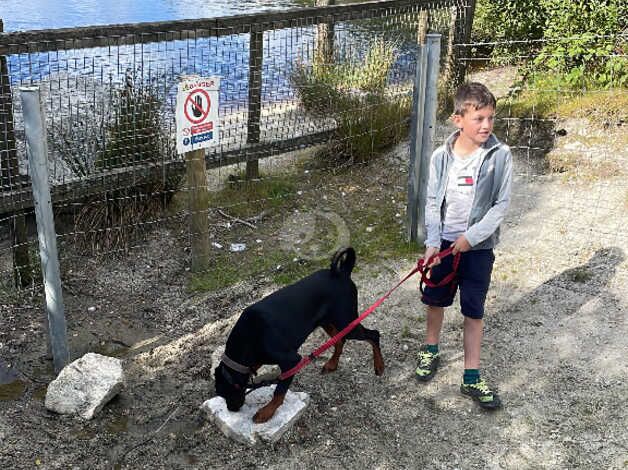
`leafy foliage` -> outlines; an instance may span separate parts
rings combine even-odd
[[[619,35],[621,24],[619,0],[579,0],[575,1],[555,0],[542,0],[547,14],[547,25],[544,36],[547,42],[534,62],[534,66],[539,66],[559,73],[570,86],[580,88],[593,86],[608,87],[625,86],[628,82],[628,62],[625,56],[626,40]]]
[[[573,88],[598,87],[608,88],[626,86],[628,82],[628,62],[625,57],[626,47],[626,38],[624,34],[628,9],[624,0],[480,0],[477,7],[473,35],[474,41],[491,43],[490,52],[495,63],[514,62],[520,63],[522,58],[533,58],[526,64],[529,75],[531,70],[551,73],[561,85]]]
[[[311,66],[298,64],[292,76],[292,81],[307,112],[319,118],[332,117],[337,123],[335,139],[329,150],[333,156],[356,161],[363,161],[380,153],[387,148],[401,140],[407,132],[407,128],[404,124],[410,113],[411,100],[407,94],[396,95],[390,92],[388,85],[388,77],[396,59],[394,44],[379,40],[372,45],[361,62],[353,60],[330,64],[316,56]]]

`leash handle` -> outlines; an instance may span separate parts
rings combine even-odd
[[[295,375],[299,371],[310,363],[324,352],[343,338],[360,323],[384,302],[392,293],[412,276],[416,273],[421,271],[421,266],[419,261],[416,267],[391,289],[384,295],[377,300],[359,316],[339,332],[318,348],[300,361],[297,365],[280,375],[279,380],[284,380]]]
[[[426,263],[424,259],[419,260],[418,264],[421,268],[421,278],[419,284],[421,292],[423,293],[423,285],[433,288],[441,287],[447,285],[456,278],[461,256],[461,252],[458,252],[454,255],[453,255],[453,246],[451,246],[430,257]],[[428,277],[432,269],[430,265],[436,257],[441,259],[452,254],[454,257],[452,271],[440,281],[436,283],[432,281]]]

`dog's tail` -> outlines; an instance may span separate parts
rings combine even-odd
[[[333,275],[338,275],[342,274],[346,276],[350,275],[355,264],[356,259],[356,255],[355,251],[352,247],[349,247],[338,250],[333,256],[331,262],[330,269]]]

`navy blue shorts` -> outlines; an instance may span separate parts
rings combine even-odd
[[[484,312],[484,306],[490,282],[493,264],[495,258],[492,248],[483,250],[472,250],[461,254],[460,264],[458,269],[457,284],[452,287],[451,283],[437,288],[424,287],[424,293],[421,299],[424,304],[432,306],[445,307],[452,305],[457,289],[460,288],[460,299],[461,311],[464,316],[476,319],[482,319]],[[453,256],[450,255],[441,260],[441,263],[432,269],[430,280],[437,283],[452,272]],[[453,242],[442,240],[441,251],[449,247]]]

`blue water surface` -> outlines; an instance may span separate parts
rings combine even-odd
[[[115,37],[111,47],[27,53],[8,56],[9,80],[13,85],[34,84],[50,82],[51,95],[55,95],[57,100],[68,100],[66,91],[76,85],[78,94],[85,94],[84,102],[94,101],[87,90],[81,90],[78,78],[83,78],[99,84],[106,89],[119,89],[131,78],[138,85],[151,87],[160,99],[172,104],[178,80],[184,75],[221,76],[220,106],[223,111],[239,110],[248,105],[249,69],[249,34],[234,34],[229,36],[180,40],[175,39],[145,44],[115,46]],[[4,20],[4,31],[11,31],[170,20],[207,18],[312,5],[315,0],[26,0],[0,0],[0,17]],[[262,83],[262,101],[267,102],[293,99],[295,94],[289,78],[296,63],[309,63],[314,46],[315,28],[308,22],[300,27],[265,32]],[[375,36],[371,33],[362,37],[351,34],[353,27],[348,24],[337,24],[336,32],[337,43],[362,55]],[[399,56],[391,75],[392,82],[403,82],[412,76],[414,57],[404,45],[400,44]],[[356,0],[345,0],[336,3],[349,3]]]
[[[307,5],[311,4],[311,0],[0,0],[0,17],[4,21],[4,31],[13,31],[60,28],[93,25],[163,21],[182,19],[192,19],[222,16]]]

